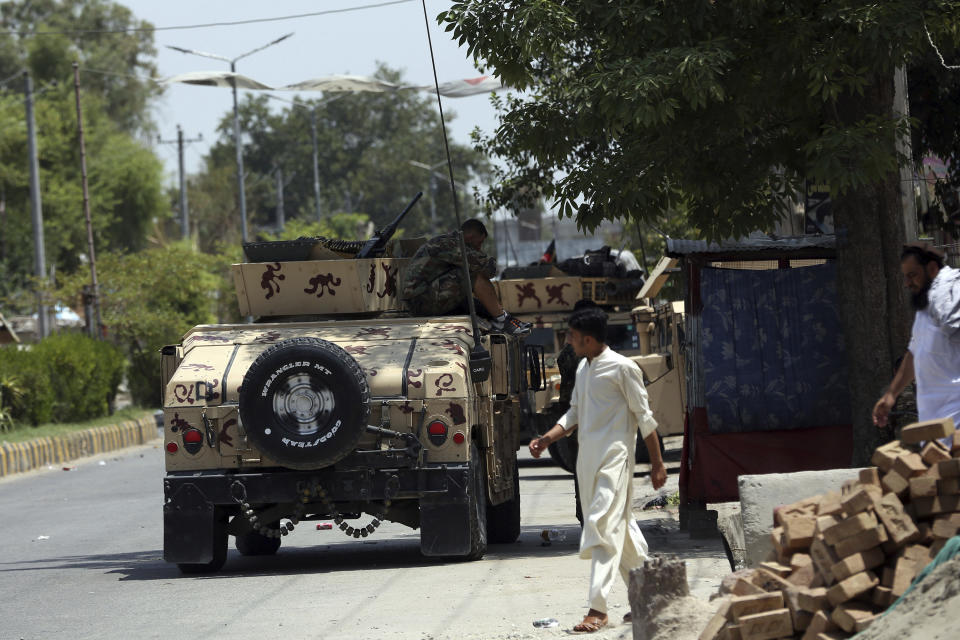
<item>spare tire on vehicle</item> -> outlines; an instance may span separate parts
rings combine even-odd
[[[239,394],[239,412],[243,427],[250,441],[265,454],[284,466],[296,469],[316,469],[332,465],[353,451],[364,433],[368,422],[370,390],[364,372],[353,357],[337,345],[321,339],[301,337],[279,342],[260,354],[245,374]]]

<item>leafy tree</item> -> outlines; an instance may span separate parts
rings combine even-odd
[[[407,236],[433,234],[436,226],[446,228],[455,226],[449,185],[440,177],[436,183],[437,226],[430,223],[430,173],[410,164],[410,160],[434,165],[445,158],[439,116],[429,96],[410,90],[382,93],[334,94],[333,98],[303,101],[301,106],[288,106],[277,112],[271,110],[268,96],[246,96],[239,107],[242,129],[249,137],[244,146],[248,213],[253,231],[276,228],[276,168],[281,168],[287,184],[284,194],[286,219],[317,220],[313,183],[310,109],[316,109],[322,217],[343,211],[368,215],[378,228],[399,214],[418,189],[424,191],[424,198],[403,222]],[[219,126],[220,140],[211,148],[205,172],[195,177],[190,194],[191,203],[200,202],[199,208],[191,205],[191,213],[202,230],[208,226],[236,238],[238,223],[235,189],[235,150],[233,142],[232,115],[227,113]],[[451,150],[456,178],[462,182],[484,178],[489,168],[483,156],[467,146],[452,144]],[[472,197],[463,191],[460,202],[461,212],[469,217],[478,211]],[[375,76],[402,85],[400,72],[381,66]],[[353,230],[346,239],[355,239]],[[227,221],[222,227],[216,221]]]
[[[83,73],[82,82],[85,90],[104,98],[103,106],[109,119],[123,131],[130,133],[152,128],[149,112],[150,101],[162,92],[161,85],[146,79],[156,75],[152,26],[149,22],[137,20],[129,8],[111,0],[27,0],[0,2],[0,18],[3,30],[0,34],[0,78],[6,78],[25,68],[29,69],[38,85],[54,82],[72,85],[72,62],[79,61]]]
[[[682,202],[693,225],[709,238],[727,237],[770,226],[777,216],[777,193],[799,187],[803,177],[829,184],[834,192],[838,246],[840,315],[845,329],[855,441],[854,463],[864,463],[881,436],[870,423],[870,412],[906,343],[907,330],[898,255],[904,236],[895,140],[906,133],[906,123],[893,117],[893,70],[927,49],[925,27],[941,42],[954,42],[960,30],[960,3],[943,0],[868,2],[842,0],[826,3],[803,0],[716,2],[712,0],[638,0],[617,3],[495,0],[457,0],[437,18],[482,64],[492,69],[509,85],[527,92],[503,98],[501,122],[494,136],[483,139],[481,148],[504,163],[488,196],[490,206],[541,194],[554,201],[559,213],[590,229],[606,218],[646,218]]]
[[[179,342],[183,334],[193,326],[216,321],[217,292],[224,289],[221,276],[222,266],[216,257],[199,253],[181,242],[164,247],[147,249],[133,254],[107,253],[98,263],[101,294],[101,313],[109,337],[123,347],[130,363],[129,384],[134,401],[142,406],[160,406],[160,379],[159,350],[162,346]],[[87,279],[81,271],[64,280],[57,297],[75,307]]]
[[[908,71],[910,108],[910,115],[916,119],[917,125],[913,130],[912,147],[915,163],[921,168],[923,158],[930,153],[947,161],[947,179],[936,183],[936,200],[921,218],[927,231],[942,229],[950,233],[954,239],[960,238],[960,200],[957,195],[960,188],[960,73],[955,69],[947,69],[935,50],[931,48],[914,59]],[[947,64],[954,66],[960,62],[960,47],[940,46],[941,52]]]
[[[113,251],[133,251],[143,248],[153,219],[167,215],[162,190],[162,167],[155,155],[127,133],[113,126],[98,95],[83,95],[91,217],[97,254]],[[41,193],[47,262],[59,273],[70,273],[82,266],[88,253],[86,225],[84,216],[76,117],[72,87],[62,86],[38,95],[36,113]],[[0,285],[0,295],[11,295],[16,289],[29,288],[34,258],[29,193],[26,132],[22,96],[16,94],[0,96],[0,122],[11,124],[0,128],[0,184],[6,211],[0,230],[0,263],[7,276]]]
[[[149,24],[135,19],[129,9],[109,0],[36,0],[29,2],[0,2],[0,78],[10,78],[0,96],[0,195],[6,212],[0,216],[0,298],[24,312],[35,302],[25,291],[31,289],[34,257],[29,199],[25,117],[19,72],[28,69],[35,83],[35,109],[47,267],[67,274],[83,266],[88,252],[83,207],[72,63],[80,62],[91,213],[97,253],[142,249],[153,221],[166,215],[162,189],[162,164],[136,137],[150,130],[149,102],[160,93],[159,85],[144,78],[155,74],[152,31],[124,31],[149,28]]]

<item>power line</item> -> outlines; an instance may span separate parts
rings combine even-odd
[[[81,67],[80,69],[81,73],[91,73],[119,77],[124,77],[137,79],[142,81],[155,82],[159,83],[161,79],[137,74],[116,72],[103,70],[94,69],[86,67]]]
[[[326,15],[337,14],[384,7],[412,2],[414,0],[392,0],[383,2],[338,9],[333,9],[314,12],[281,16],[243,20],[160,27],[138,27],[122,29],[94,30],[25,31],[11,30],[5,30],[0,32],[9,35],[17,35],[21,36],[103,34],[150,32],[160,31],[183,30],[241,25],[281,21]]]

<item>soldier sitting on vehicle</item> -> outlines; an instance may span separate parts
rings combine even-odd
[[[465,293],[463,289],[462,259],[456,232],[449,232],[433,237],[418,249],[407,270],[401,295],[414,315],[442,315],[465,311]],[[491,317],[494,330],[510,334],[521,334],[529,331],[532,325],[518,320],[504,310],[490,279],[496,275],[496,261],[482,253],[482,245],[488,234],[483,223],[476,219],[468,219],[461,225],[473,289],[473,295]]]

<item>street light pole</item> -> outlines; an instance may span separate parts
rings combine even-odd
[[[225,61],[230,64],[230,70],[233,75],[231,79],[233,103],[233,123],[236,152],[238,199],[241,218],[241,227],[242,241],[247,243],[248,237],[244,177],[242,141],[239,120],[236,74],[236,63],[241,59],[281,42],[295,34],[291,32],[280,37],[262,46],[246,52],[231,59],[226,57],[170,45],[165,45],[169,48],[183,53]]]
[[[242,140],[239,121],[237,86],[235,76],[232,81],[233,115],[233,126],[236,156],[237,176],[238,200],[241,218],[241,234],[243,243],[248,242],[248,236],[245,193],[245,186],[243,160]],[[236,60],[231,60],[231,73],[236,73]]]
[[[24,70],[23,75],[25,83],[25,104],[26,110],[30,200],[35,256],[35,275],[38,281],[37,300],[37,336],[41,339],[46,337],[49,333],[47,311],[44,301],[44,294],[39,285],[45,281],[46,275],[45,249],[41,197],[39,178],[38,158],[33,98],[33,89],[32,80],[28,72]]]

